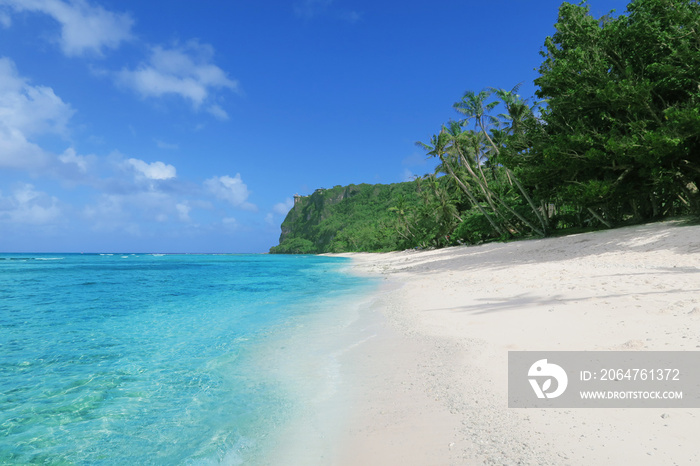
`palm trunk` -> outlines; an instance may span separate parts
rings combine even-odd
[[[541,236],[545,236],[544,231],[542,231],[535,226],[512,208],[488,187],[488,185],[482,186],[481,180],[475,172],[471,169],[470,165],[465,163],[466,168],[470,174],[477,182],[484,193],[490,205],[496,214],[503,217],[493,203],[493,198],[507,210],[532,230]],[[458,147],[457,149],[460,157],[464,159],[464,157]],[[506,218],[503,219],[508,222]]]
[[[541,214],[530,197],[524,189],[518,180],[510,170],[510,169],[504,166],[506,173],[514,182],[530,206],[533,212],[540,222],[542,226],[542,231],[536,230],[535,231],[542,236],[546,236],[547,226]],[[497,155],[500,155],[500,151],[486,131],[482,121],[479,118],[479,125],[490,144],[494,149]]]
[[[586,209],[597,219],[609,228],[612,228],[612,226],[609,222],[604,219],[592,209],[589,207]]]
[[[493,193],[490,189],[485,179],[482,181],[476,174],[473,170],[460,149],[459,150],[458,142],[454,144],[460,159],[472,178],[476,181],[481,190],[490,206],[495,213],[497,213],[497,209],[493,202],[491,197]]]
[[[470,190],[455,173],[450,164],[445,160],[444,156],[441,155],[440,158],[444,165],[448,170],[450,174],[460,187],[465,193],[468,197],[472,203],[486,218],[494,229],[498,234],[503,236],[507,236],[507,233],[497,224],[494,221],[483,208],[473,195]]]

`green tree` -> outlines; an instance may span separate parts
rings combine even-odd
[[[468,123],[470,119],[474,121],[475,130],[480,132],[486,140],[492,151],[492,167],[499,163],[497,159],[501,154],[503,147],[509,143],[503,137],[499,138],[500,145],[494,141],[494,130],[503,125],[502,121],[491,113],[501,102],[497,100],[487,101],[494,92],[499,96],[503,97],[509,113],[505,116],[510,122],[511,134],[513,130],[513,119],[517,118],[516,127],[527,118],[523,113],[526,113],[529,109],[524,101],[516,94],[517,86],[513,90],[508,91],[491,88],[477,93],[470,91],[465,92],[461,100],[453,105],[455,109],[466,117],[463,123]],[[507,166],[502,165],[509,182],[514,184],[531,209],[531,214],[539,221],[541,228],[536,226],[521,215],[517,213],[506,204],[501,203],[532,231],[538,235],[545,236],[547,232],[547,224],[541,211],[536,205],[529,194],[512,171]],[[481,165],[477,164],[480,171]],[[508,133],[498,134],[502,136]]]
[[[429,145],[420,141],[415,144],[424,149],[429,156],[439,158],[440,162],[439,168],[445,170],[451,178],[463,191],[472,204],[487,220],[497,234],[501,236],[507,236],[507,231],[488,214],[475,195],[469,186],[458,174],[455,170],[453,160],[455,160],[454,154],[450,154],[448,150],[454,139],[444,127],[438,134],[432,136]]]
[[[629,4],[627,14],[614,19],[608,17],[598,20],[590,16],[586,5],[561,4],[555,35],[546,39],[540,75],[535,81],[538,96],[548,102],[541,115],[542,124],[530,131],[532,146],[528,157],[530,182],[538,185],[539,195],[555,203],[575,205],[609,226],[630,217],[644,219],[677,213],[683,208],[697,213],[700,168],[697,155],[700,150],[700,28],[700,4],[696,1],[656,0],[636,0]]]

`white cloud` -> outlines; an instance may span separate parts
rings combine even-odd
[[[60,161],[64,163],[69,165],[74,164],[78,169],[83,174],[87,173],[88,169],[88,157],[84,156],[77,155],[73,148],[68,148],[63,154],[58,157]]]
[[[178,213],[178,215],[181,221],[186,222],[192,221],[190,220],[189,214],[191,210],[191,208],[188,204],[184,203],[179,203],[175,206]]]
[[[229,79],[226,73],[219,67],[211,63],[213,56],[213,49],[210,45],[201,44],[195,41],[190,41],[185,46],[168,49],[158,46],[152,47],[149,61],[132,70],[124,69],[117,73],[117,81],[122,85],[135,91],[144,97],[162,97],[166,95],[175,95],[187,100],[197,109],[207,100],[213,90],[226,89],[237,91],[239,87],[237,81]],[[227,117],[224,110],[216,105],[210,105],[207,110],[218,118]]]
[[[63,102],[50,87],[29,85],[17,72],[14,62],[7,58],[0,58],[0,168],[14,168],[34,170],[46,167],[51,161],[51,156],[37,145],[28,139],[32,136],[50,133],[66,136],[68,123],[74,112],[70,105]]]
[[[83,216],[88,222],[92,230],[98,232],[110,232],[117,231],[136,237],[141,236],[141,229],[137,219],[134,219],[128,206],[125,208],[127,197],[116,195],[101,195],[95,205],[88,205],[83,210]]]
[[[126,162],[133,167],[136,172],[147,179],[156,180],[164,180],[171,179],[176,177],[176,168],[172,165],[166,164],[162,162],[158,161],[152,163],[148,163],[138,159],[130,158]]]
[[[132,38],[131,28],[134,22],[132,18],[127,14],[111,12],[98,5],[93,5],[85,0],[0,0],[0,5],[7,5],[18,11],[30,11],[48,15],[61,24],[61,35],[59,41],[62,51],[69,56],[75,56],[90,52],[101,55],[103,48],[116,48],[123,42]]]
[[[278,203],[273,206],[273,211],[278,214],[282,215],[286,215],[294,205],[294,200],[290,198],[286,198],[284,202]]]
[[[402,181],[406,182],[414,180],[417,176],[410,169],[406,168],[405,168],[402,173]]]
[[[243,182],[238,172],[234,177],[226,176],[215,177],[205,180],[204,186],[217,198],[228,202],[234,206],[245,210],[256,211],[258,207],[246,201],[250,194],[247,187]]]
[[[83,213],[84,218],[88,220],[93,230],[106,232],[115,231],[125,231],[138,237],[142,232],[141,227],[155,221],[159,223],[167,221],[171,215],[181,217],[182,213],[178,205],[183,204],[170,194],[157,191],[141,191],[131,193],[121,194],[117,193],[100,195],[96,203],[85,207]]]
[[[0,220],[8,220],[12,223],[17,224],[43,225],[52,223],[61,218],[62,214],[57,198],[35,190],[33,185],[24,183],[20,183],[14,190],[10,196],[4,197],[0,192]]]
[[[267,213],[265,217],[265,222],[270,225],[274,225],[277,223],[279,216],[286,216],[287,214],[294,205],[294,202],[292,198],[287,198],[282,202],[278,203],[273,206],[272,211]]]
[[[0,13],[0,26],[4,27],[5,28],[9,28],[11,25],[11,20],[10,16],[5,13],[1,12]]]
[[[2,122],[0,122],[0,168],[24,169],[32,171],[46,167],[50,161],[49,156],[38,146],[26,140],[22,133],[12,128],[3,128]]]
[[[95,220],[99,223],[103,219],[110,219],[115,223],[120,221],[125,216],[122,206],[122,196],[116,195],[102,194],[95,205],[89,205],[85,206],[83,213],[88,219]]]
[[[207,110],[208,114],[209,113],[218,119],[223,121],[228,119],[229,118],[227,112],[224,110],[218,105],[215,104],[210,106]]]
[[[49,87],[29,85],[25,79],[19,76],[14,63],[11,59],[4,57],[0,59],[0,125],[17,130],[26,136],[42,133],[48,133],[65,134],[66,126],[74,112],[70,105],[63,102]]]

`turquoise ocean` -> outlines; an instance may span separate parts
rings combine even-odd
[[[332,385],[335,372],[327,358],[328,346],[314,346],[316,340],[339,334],[357,319],[358,309],[350,305],[376,288],[375,281],[347,273],[348,259],[316,256],[93,254],[0,254],[0,464],[262,464],[277,444],[280,433],[309,407],[304,404]],[[309,355],[319,359],[310,364]]]

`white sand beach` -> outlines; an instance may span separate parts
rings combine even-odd
[[[325,464],[358,465],[543,464],[589,465],[594,464],[700,464],[700,409],[508,409],[507,404],[507,354],[509,350],[700,350],[700,226],[685,226],[675,221],[555,238],[426,251],[375,254],[351,254],[356,272],[383,276],[387,285],[377,295],[371,307],[378,317],[372,328],[363,330],[373,336],[341,357],[348,378],[355,386],[352,413],[337,451],[325,457]]]

